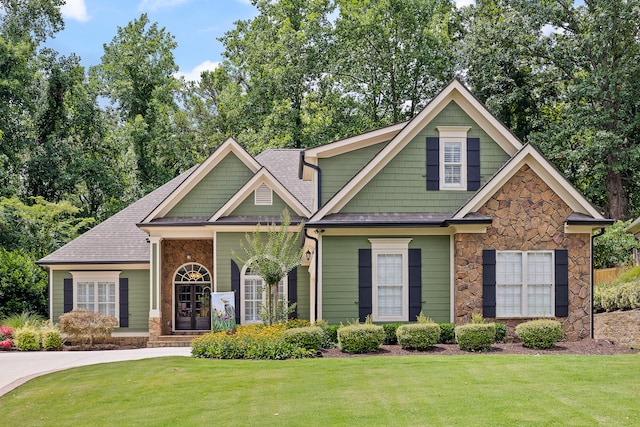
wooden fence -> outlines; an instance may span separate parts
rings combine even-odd
[[[606,269],[598,269],[594,270],[594,284],[597,285],[603,283],[609,283],[613,281],[617,277],[620,272],[620,268],[608,268]]]

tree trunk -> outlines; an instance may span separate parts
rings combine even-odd
[[[622,181],[622,175],[618,172],[614,172],[610,167],[607,171],[606,182],[608,198],[608,214],[611,219],[620,220],[625,220],[628,212],[628,203]],[[609,156],[610,165],[613,160],[611,155]]]

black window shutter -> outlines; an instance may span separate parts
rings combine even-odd
[[[420,247],[415,249],[409,249],[409,308],[409,321],[415,321],[422,308],[422,293],[421,270],[421,251]]]
[[[372,313],[372,253],[371,249],[359,249],[358,258],[359,302],[359,317],[360,321],[365,321],[366,317]]]
[[[439,184],[440,180],[439,175],[439,137],[427,137],[426,142],[427,149],[426,150],[426,190],[439,190]]]
[[[128,278],[120,278],[119,281],[119,327],[128,327],[129,325],[128,319],[129,320],[128,314],[129,309],[128,288]]]
[[[63,282],[63,290],[64,302],[63,309],[64,313],[71,312],[73,309],[73,278],[65,278]]]
[[[491,318],[496,317],[496,250],[483,250],[483,317],[487,317]]]
[[[293,304],[297,302],[297,268],[295,268],[289,272],[287,281],[288,283],[287,294],[288,292],[288,300],[289,304]],[[290,318],[297,319],[297,308],[290,314]]]
[[[236,324],[240,325],[240,309],[241,311],[240,302],[240,294],[241,290],[240,283],[240,270],[237,264],[231,259],[231,290],[234,291],[235,312],[236,318]]]
[[[467,191],[477,191],[480,187],[480,138],[467,138]]]
[[[568,251],[564,249],[555,250],[555,317],[567,317],[568,315]]]

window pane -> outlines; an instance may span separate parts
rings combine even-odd
[[[445,165],[444,170],[444,179],[446,184],[461,184],[461,166],[457,165]]]
[[[94,291],[94,282],[77,282],[77,309],[85,309],[92,312],[95,311],[95,307],[94,302],[95,302]]]
[[[552,253],[536,252],[536,253],[527,253],[527,283],[532,284],[549,284],[553,283],[552,273],[553,275],[552,257]]]
[[[378,316],[384,317],[389,316],[402,316],[402,286],[378,286]]]
[[[522,284],[522,253],[516,252],[498,252],[496,260],[496,284]]]
[[[377,285],[402,284],[403,282],[402,254],[379,254],[377,257]]]
[[[527,288],[527,311],[529,316],[547,316],[551,315],[552,284],[542,285],[533,285],[529,284]]]
[[[461,163],[461,143],[457,142],[444,142],[444,163]]]
[[[245,322],[249,323],[253,323],[261,321],[260,314],[260,305],[261,305],[263,296],[261,291],[263,286],[263,281],[259,278],[249,278],[244,280],[244,287],[245,301],[244,299]]]
[[[522,286],[517,284],[511,285],[496,285],[496,317],[517,316],[521,315],[521,292]]]

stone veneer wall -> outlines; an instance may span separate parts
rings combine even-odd
[[[178,268],[184,264],[191,263],[197,263],[202,265],[209,270],[213,280],[213,240],[162,240],[161,245],[161,298],[160,302],[161,308],[161,329],[163,335],[171,334],[174,322],[173,313],[173,279]],[[191,260],[187,260],[186,256],[187,252],[191,254]]]
[[[590,336],[590,314],[591,309],[590,292],[590,234],[564,234],[564,222],[572,211],[544,181],[525,165],[501,188],[496,192],[478,212],[494,219],[486,234],[456,234],[454,238],[455,264],[454,280],[455,292],[455,324],[470,323],[472,313],[482,313],[482,249],[534,251],[541,250],[567,249],[569,260],[569,317],[556,319],[563,323],[565,338],[571,340],[578,340]],[[499,322],[507,324],[509,333],[512,338],[515,325],[530,319],[498,319]]]
[[[599,313],[594,315],[594,339],[605,339],[621,345],[630,346],[640,346],[640,310],[634,310],[630,311],[620,311],[605,313]]]

